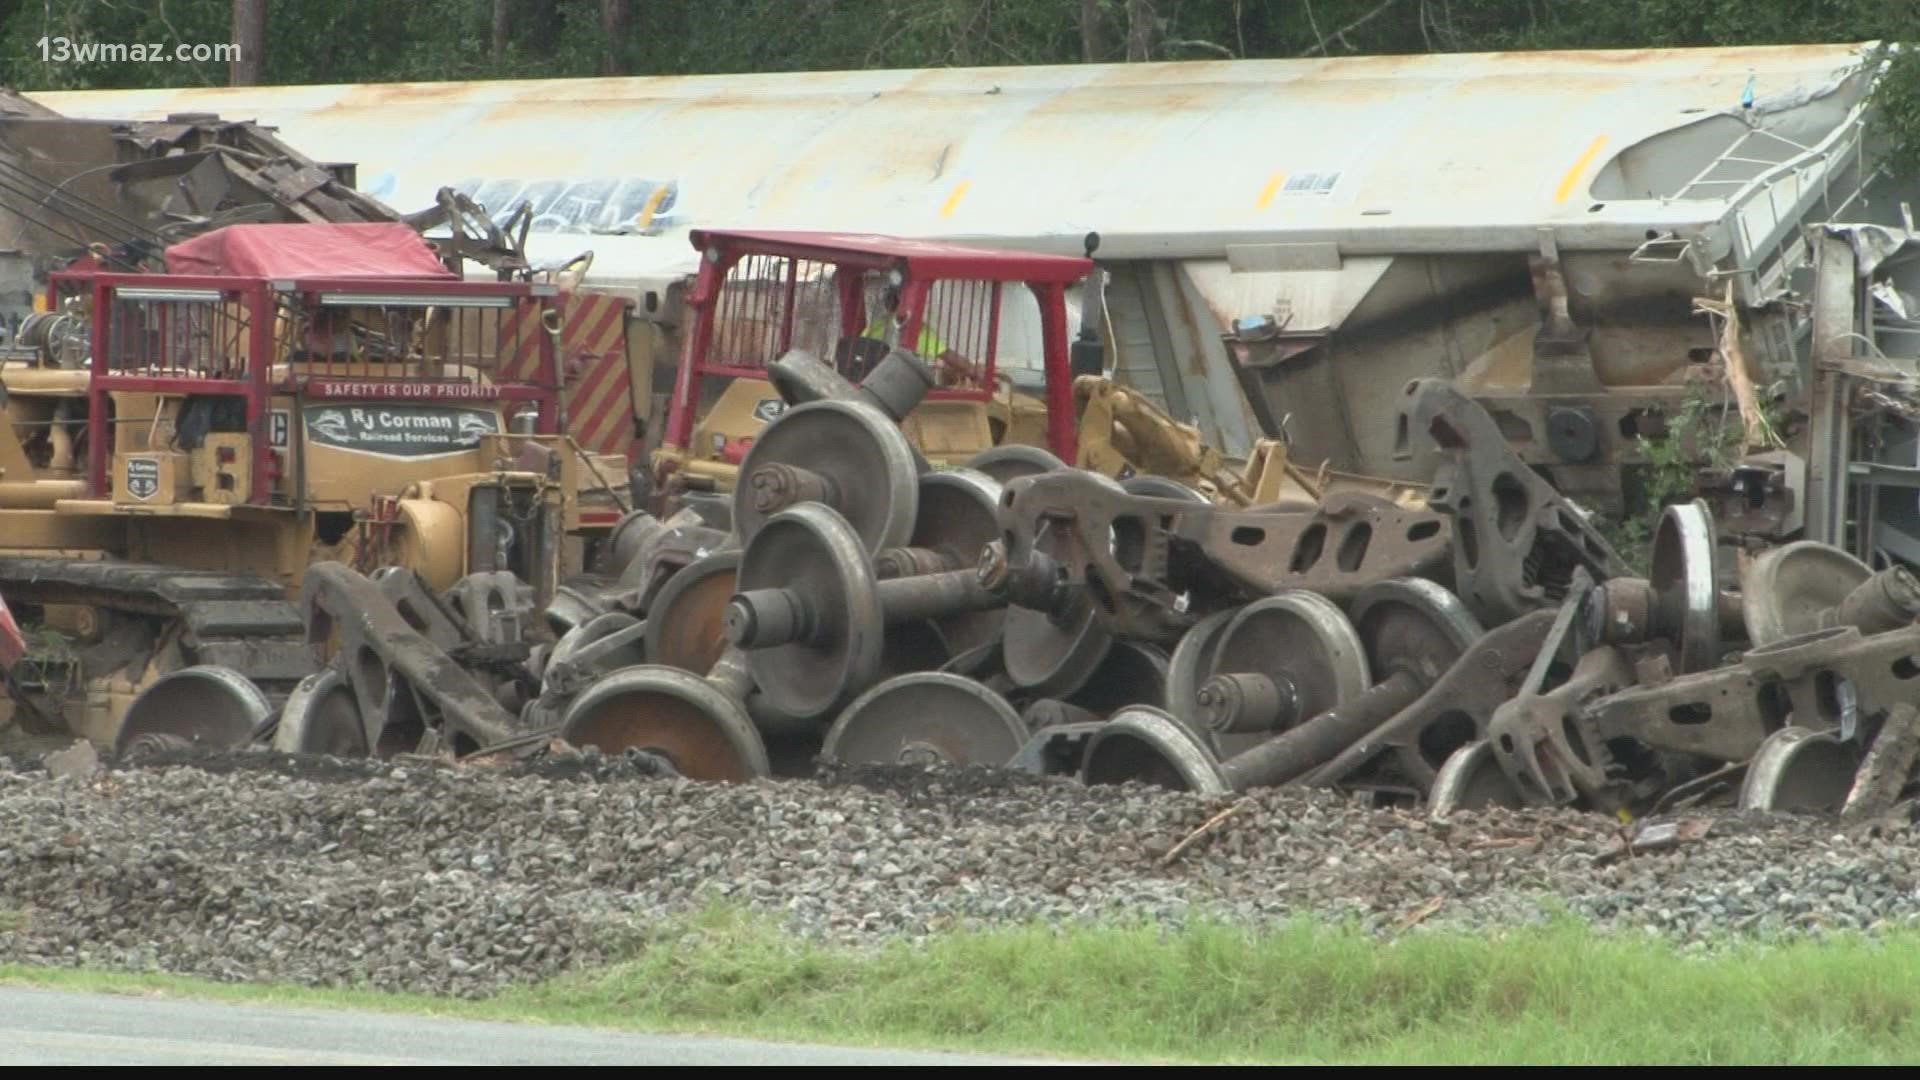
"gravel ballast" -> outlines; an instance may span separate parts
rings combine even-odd
[[[1459,813],[1446,823],[1357,805],[1329,792],[1284,790],[1213,799],[1135,788],[1097,788],[986,770],[930,772],[864,768],[802,781],[716,786],[654,775],[645,759],[562,758],[507,767],[307,759],[255,752],[54,778],[37,760],[0,761],[0,962],[116,968],[245,980],[477,995],[613,958],[636,930],[656,929],[721,897],[781,918],[795,934],[856,945],[992,924],[1142,917],[1172,923],[1201,914],[1261,926],[1303,915],[1359,920],[1372,931],[1536,924],[1562,910],[1605,930],[1665,934],[1679,940],[1907,925],[1920,913],[1920,847],[1905,815],[1861,824],[1809,817],[1685,813],[1687,840],[1662,850],[1624,850],[1629,829],[1598,815],[1569,811]],[[1236,802],[1239,807],[1168,861],[1167,852]]]

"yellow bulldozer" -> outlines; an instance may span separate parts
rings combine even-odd
[[[533,283],[462,281],[404,223],[232,225],[169,248],[167,274],[118,274],[78,264],[52,276],[44,312],[30,321],[0,372],[7,424],[0,428],[0,592],[23,629],[27,652],[8,665],[0,726],[76,734],[112,746],[128,705],[144,686],[186,665],[219,665],[279,697],[320,668],[321,654],[297,603],[308,566],[333,561],[366,573],[399,566],[439,591],[470,575],[511,572],[541,606],[627,512],[625,457],[584,452],[564,431],[564,380],[555,354],[555,287]]]

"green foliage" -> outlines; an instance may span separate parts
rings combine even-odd
[[[1875,89],[1874,106],[1870,128],[1884,144],[1879,148],[1887,165],[1897,174],[1920,174],[1920,34],[1916,34],[1913,42],[1891,62],[1881,84]]]
[[[41,623],[30,622],[21,626],[22,636],[36,657],[60,660],[70,659],[73,654],[69,638],[59,630]]]
[[[230,41],[231,5],[205,0],[189,3],[163,2],[150,6],[104,0],[61,0],[57,2],[18,4],[0,27],[0,59],[8,86],[23,89],[80,89],[183,85],[225,85],[229,79],[225,63],[64,62],[43,57],[42,38],[66,38],[73,45],[84,43],[121,44],[212,44]],[[58,51],[58,43],[50,41],[45,56]]]
[[[148,988],[229,999],[339,1005],[602,1027],[733,1032],[761,1038],[1086,1056],[1104,1059],[1207,1062],[1554,1063],[1817,1063],[1910,1061],[1920,1052],[1920,968],[1912,964],[1913,930],[1789,941],[1719,940],[1681,948],[1637,933],[1599,934],[1561,916],[1529,927],[1471,934],[1418,928],[1386,942],[1352,929],[1305,923],[1255,932],[1201,921],[1177,930],[1142,924],[939,932],[924,942],[858,949],[810,944],[735,911],[719,908],[698,919],[654,926],[631,960],[477,1002],[14,968],[0,970],[0,978],[82,989]]]
[[[1666,432],[1655,440],[1636,435],[1637,446],[1648,462],[1650,479],[1646,494],[1654,516],[1667,504],[1693,495],[1695,470],[1721,468],[1731,464],[1744,449],[1744,432],[1737,413],[1725,395],[1718,401],[1711,401],[1701,384],[1693,384],[1677,413],[1668,420]]]
[[[1637,448],[1647,464],[1639,470],[1642,479],[1638,509],[1604,530],[1610,543],[1637,573],[1646,574],[1652,536],[1665,506],[1694,497],[1699,472],[1729,468],[1749,451],[1745,428],[1730,391],[1723,385],[1696,382],[1690,385],[1679,410],[1665,418],[1665,431],[1657,437],[1636,436]],[[1778,432],[1785,420],[1778,408],[1780,386],[1756,388],[1763,422],[1768,431]]]

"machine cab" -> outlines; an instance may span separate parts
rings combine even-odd
[[[543,588],[553,577],[561,540],[620,509],[599,477],[623,475],[625,458],[584,453],[559,437],[562,377],[555,350],[555,286],[523,282],[469,282],[444,269],[407,225],[233,225],[168,249],[183,273],[60,272],[51,280],[49,306],[81,317],[88,340],[86,371],[58,371],[86,401],[77,446],[57,462],[81,466],[64,476],[46,470],[44,503],[68,515],[119,517],[134,537],[134,552],[147,560],[194,565],[195,545],[232,542],[237,560],[262,559],[258,571],[285,578],[306,562],[310,544],[354,565],[410,565],[438,589],[469,573],[508,569]]]
[[[766,379],[767,365],[790,350],[808,351],[856,384],[894,347],[913,351],[934,374],[934,389],[902,426],[930,461],[969,456],[999,440],[987,420],[989,406],[1011,391],[1010,366],[1042,375],[1047,448],[1067,462],[1074,459],[1073,405],[1065,292],[1093,269],[1092,260],[862,234],[803,232],[694,230],[690,238],[702,262],[687,301],[689,316],[661,449],[654,457],[656,484],[718,475],[738,464],[756,433],[785,407]]]

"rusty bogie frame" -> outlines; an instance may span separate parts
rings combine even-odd
[[[1450,525],[1440,514],[1400,507],[1382,498],[1355,492],[1331,496],[1316,510],[1229,510],[1190,500],[1129,494],[1115,481],[1090,471],[1062,470],[1012,480],[1003,487],[1000,516],[1005,537],[989,549],[983,571],[1021,607],[1060,611],[1075,596],[1091,594],[1100,619],[1113,634],[1171,644],[1206,611],[1235,599],[1268,595],[1284,589],[1306,589],[1338,601],[1352,598],[1367,585],[1396,576],[1446,576]]]
[[[1487,632],[1418,699],[1304,777],[1302,783],[1312,786],[1366,787],[1423,794],[1431,788],[1448,759],[1462,748],[1484,738],[1496,709],[1515,695],[1538,656],[1556,613],[1542,609]]]
[[[379,753],[410,752],[443,746],[456,755],[466,755],[513,742],[526,734],[517,717],[502,706],[494,694],[454,660],[435,639],[435,630],[418,630],[401,606],[413,607],[403,592],[400,605],[383,585],[339,564],[321,563],[310,568],[303,581],[302,602],[309,642],[318,645],[338,639],[336,662],[352,691],[364,729],[363,744]]]
[[[1443,379],[1420,379],[1409,383],[1397,421],[1396,452],[1410,458],[1416,450],[1415,439],[1431,442],[1442,459],[1427,505],[1454,518],[1458,540],[1453,546],[1455,588],[1479,617],[1491,624],[1503,623],[1534,609],[1556,605],[1565,595],[1574,570],[1582,567],[1598,581],[1625,573],[1627,567],[1598,530],[1513,451],[1487,409]]]
[[[1692,777],[1702,762],[1714,767],[1753,761],[1761,767],[1764,747],[1790,729],[1861,746],[1892,710],[1910,700],[1920,671],[1920,597],[1902,566],[1866,576],[1864,566],[1850,590],[1815,578],[1828,601],[1803,603],[1787,636],[1755,642],[1731,664],[1699,665],[1673,677],[1672,661],[1688,657],[1685,639],[1739,633],[1741,609],[1737,595],[1714,595],[1705,572],[1669,574],[1665,585],[1622,579],[1568,597],[1543,646],[1546,653],[1572,661],[1572,672],[1549,691],[1540,668],[1495,715],[1489,729],[1493,751],[1521,797],[1531,803],[1561,805],[1582,802],[1604,809],[1642,806],[1654,795]],[[1776,560],[1748,568],[1748,585],[1781,588]],[[1846,557],[1835,549],[1809,544],[1776,549],[1777,554]],[[1701,593],[1691,604],[1692,621],[1660,613],[1680,606],[1662,597]],[[1605,616],[1607,609],[1651,609],[1647,618]],[[1644,588],[1652,600],[1621,602]],[[1668,519],[1684,520],[1683,508],[1671,508]],[[1810,564],[1823,573],[1829,566],[1817,559]]]
[[[1661,685],[1620,687],[1632,670],[1610,656],[1613,646],[1590,653],[1551,706],[1519,702],[1510,721],[1496,725],[1495,740],[1507,771],[1531,802],[1570,803],[1581,797],[1602,808],[1626,804],[1633,777],[1619,760],[1622,746],[1717,763],[1743,762],[1753,757],[1765,739],[1788,725],[1858,737],[1870,719],[1876,726],[1892,708],[1910,700],[1920,664],[1920,626],[1864,637],[1858,628],[1842,626],[1818,630],[1746,653],[1737,665],[1678,677]]]

